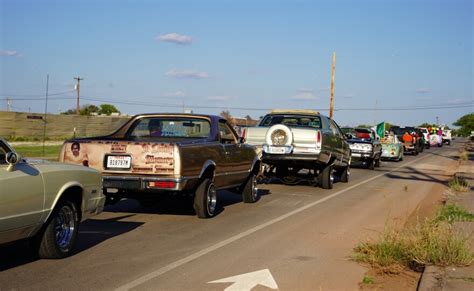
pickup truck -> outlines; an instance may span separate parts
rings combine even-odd
[[[69,140],[64,143],[59,161],[87,166],[99,170],[103,176],[103,187],[108,203],[113,203],[123,198],[134,198],[144,205],[167,193],[180,193],[187,197],[190,193],[194,198],[193,205],[198,218],[206,218],[215,216],[218,205],[216,190],[229,189],[242,195],[243,202],[252,203],[258,201],[256,176],[261,165],[254,147],[243,143],[228,122],[220,116],[185,114],[142,114],[133,117],[114,133],[107,136]]]
[[[380,164],[382,152],[382,146],[380,141],[374,139],[373,136],[374,135],[370,129],[364,128],[353,128],[347,127],[341,129],[345,134],[351,150],[352,156],[351,163],[360,162],[367,168],[372,170],[376,167],[380,167]]]
[[[325,189],[332,189],[334,180],[334,176],[338,176],[341,182],[348,182],[350,171],[351,150],[343,134],[335,121],[314,111],[306,110],[274,110],[263,117],[257,126],[246,128],[243,137],[246,143],[256,146],[262,161],[265,165],[264,176],[279,178],[284,184],[295,184],[304,179]]]

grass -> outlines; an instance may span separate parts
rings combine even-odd
[[[367,285],[374,284],[374,278],[369,276],[364,276],[362,282],[362,283]]]
[[[455,191],[462,192],[468,192],[470,189],[470,185],[468,181],[464,178],[456,176],[448,182],[448,184],[449,188]]]
[[[52,160],[57,160],[59,156],[59,155],[62,145],[45,145],[44,150],[44,157],[43,154],[43,146],[41,145],[39,146],[16,146],[14,147],[15,151],[21,155],[23,157],[38,157],[47,159]]]
[[[474,220],[474,214],[470,213],[465,209],[457,205],[453,204],[448,204],[439,209],[433,221],[436,222],[444,221],[449,223],[458,222],[473,222]]]
[[[384,273],[398,273],[406,267],[419,271],[423,269],[425,265],[434,265],[443,266],[454,265],[461,266],[470,265],[474,258],[474,253],[470,251],[469,242],[469,238],[454,231],[451,223],[459,220],[472,219],[472,214],[468,213],[460,207],[448,205],[441,208],[433,219],[429,220],[410,228],[400,231],[395,230],[387,226],[380,236],[377,242],[368,241],[359,244],[354,250],[353,258],[355,261],[368,263],[374,268]]]

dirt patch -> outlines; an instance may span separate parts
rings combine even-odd
[[[422,273],[418,273],[411,270],[406,269],[395,275],[380,274],[380,273],[374,270],[370,270],[366,275],[367,278],[370,278],[374,281],[371,283],[359,283],[360,290],[416,290]]]

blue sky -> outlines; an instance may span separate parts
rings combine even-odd
[[[473,90],[473,0],[416,1],[188,1],[100,0],[92,1],[0,0],[0,110],[7,110],[7,98],[11,99],[11,107],[19,111],[44,112],[45,104],[46,75],[50,74],[48,112],[55,113],[75,107],[74,77],[81,76],[81,104],[111,103],[127,114],[150,112],[181,112],[183,105],[197,113],[219,114],[223,110],[229,110],[232,115],[241,117],[248,115],[257,118],[272,108],[318,109],[328,115],[332,52],[337,54],[335,85],[335,120],[341,125],[371,124],[383,120],[401,125],[407,125],[438,121],[450,124],[463,115],[474,111]],[[455,108],[428,109],[437,105]],[[419,108],[415,110],[392,110],[397,108]]]

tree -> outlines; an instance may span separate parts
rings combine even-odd
[[[393,125],[394,127],[394,125],[388,122],[385,122],[385,131],[389,131],[389,130]]]
[[[469,136],[472,130],[473,132],[474,130],[474,113],[470,113],[463,116],[453,123],[456,126],[460,126],[461,128],[456,132],[461,136]]]
[[[89,104],[85,104],[87,105],[83,105],[80,110],[80,115],[84,115],[88,116],[93,114],[91,113],[98,113],[100,108],[95,105]]]
[[[120,113],[120,112],[114,105],[108,104],[102,104],[100,105],[99,114],[110,115],[113,113]]]
[[[234,126],[236,124],[235,120],[230,113],[231,112],[227,110],[220,112],[220,116],[226,119],[230,124]]]
[[[99,114],[112,115],[110,114],[116,112],[120,113],[120,112],[114,105],[108,104],[101,104],[99,109],[99,107],[98,106],[90,104],[84,104],[80,109],[80,115],[84,115],[89,116],[95,113]],[[76,113],[76,109],[70,109],[66,111],[61,113],[61,114],[66,115],[75,115]]]

